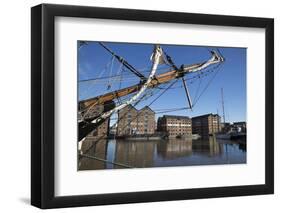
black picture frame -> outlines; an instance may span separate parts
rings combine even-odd
[[[207,198],[269,194],[274,193],[274,20],[269,18],[244,17],[201,14],[156,11],[121,9],[95,7],[42,4],[31,8],[31,125],[31,204],[43,209],[50,208],[69,207],[114,204],[147,202]],[[246,27],[255,28],[264,28],[266,36],[265,61],[265,86],[266,117],[265,140],[265,184],[258,185],[232,186],[205,188],[138,192],[64,196],[56,197],[54,194],[55,185],[54,156],[55,107],[54,62],[54,21],[57,16],[69,17],[92,18],[154,22],[228,26]]]

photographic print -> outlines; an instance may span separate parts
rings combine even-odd
[[[31,8],[31,178],[31,204],[40,208],[55,208],[194,199],[274,194],[274,19],[257,17],[215,15],[190,13],[65,5],[41,4]],[[133,175],[135,181],[131,181]]]
[[[231,164],[242,164],[246,162],[246,48],[175,45],[143,44],[84,41],[78,41],[77,47],[78,61],[78,170],[85,170],[181,166]]]

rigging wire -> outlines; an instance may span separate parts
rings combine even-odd
[[[177,78],[177,80],[173,82],[168,86],[165,88],[161,90],[163,90],[157,97],[152,100],[148,106],[150,106],[156,101],[167,91],[172,88],[172,87],[178,80]],[[194,103],[193,106],[196,104],[202,95],[206,90],[210,84],[213,79],[214,79],[217,74],[219,69],[217,71],[200,94]],[[143,100],[144,98],[148,98],[149,96],[153,96],[153,91],[149,94],[147,93],[142,96],[134,105],[135,106]],[[189,107],[184,107],[182,108],[174,109],[159,111],[156,113],[163,113],[180,110],[184,110],[188,108]],[[112,67],[113,65],[111,63],[110,77],[109,75],[108,81],[112,80]],[[200,85],[201,83],[201,77],[202,73],[201,72],[195,77],[194,75],[194,79],[195,81],[197,76],[198,77],[200,78]],[[162,89],[160,88],[159,87],[157,91],[159,91]],[[136,117],[137,118],[139,114],[139,112]],[[116,122],[112,127],[115,126]],[[101,77],[101,73],[99,77]],[[118,83],[121,83],[121,79],[120,82]],[[132,121],[128,124],[129,125]],[[186,79],[189,80],[191,79]],[[109,128],[111,129],[111,127]],[[119,121],[119,118],[118,119]]]
[[[150,106],[156,101],[167,91],[179,80],[177,78],[177,80],[173,82],[167,87],[154,99],[147,105],[148,107]],[[211,79],[208,83],[207,85],[201,93],[198,98],[194,103],[192,107],[197,103],[199,99],[203,94],[211,83],[216,76],[219,70],[220,66],[219,65],[217,70]],[[190,109],[189,107],[183,107],[181,108],[173,109],[169,110],[165,110],[158,112],[155,113],[157,114],[161,114],[169,112],[179,111],[183,110]],[[139,116],[139,112],[138,112],[135,118],[129,122],[128,123],[123,129],[127,127],[133,121]],[[118,119],[114,125],[112,127],[116,125],[120,119]],[[141,100],[140,100],[136,103],[138,104]]]
[[[196,91],[195,96],[195,100],[193,105],[191,106],[195,106],[199,100],[200,98],[207,89],[217,74],[219,69],[217,69],[217,71],[204,88],[200,94],[199,93],[200,88],[202,80],[202,77],[204,77],[208,75],[213,72],[215,72],[213,71],[221,65],[222,64],[218,64],[217,66],[202,72],[201,70],[197,75],[196,75],[190,78],[186,78],[187,81],[200,79],[199,85]],[[180,87],[171,87],[178,81],[173,81],[167,88],[163,88],[159,86],[156,87],[157,91],[162,90],[164,91],[149,104],[151,105],[164,94],[167,90],[179,88],[182,88],[182,86]],[[122,70],[118,70],[118,74],[120,75],[120,73],[123,74],[123,68]],[[151,92],[151,93],[146,99],[151,98],[149,97],[153,96],[153,92]],[[121,84],[122,80],[121,78],[119,84],[119,88],[121,88]],[[190,107],[184,107],[180,109],[187,109]],[[164,111],[164,112],[168,112],[171,110],[166,110],[168,111]],[[195,82],[189,82],[191,84]],[[219,51],[218,48],[217,51]],[[117,100],[120,101],[120,99]],[[124,101],[124,100],[125,99],[121,100]],[[104,105],[106,105],[105,103]]]
[[[101,78],[101,77],[105,71],[106,70],[108,69],[109,65],[110,65],[112,60],[113,60],[113,56],[109,58],[111,59],[109,60],[108,61],[101,71],[97,78]],[[87,94],[92,88],[95,84],[93,83],[95,82],[88,82],[87,86],[88,84],[87,88],[84,88],[83,94]],[[78,81],[79,86],[81,85],[80,82],[84,82],[84,80],[79,80],[81,81]]]
[[[177,82],[177,80],[173,82],[166,88],[167,89],[163,91],[155,98],[147,105],[145,105],[149,107],[150,106],[157,100],[172,86]],[[131,122],[135,120],[140,114],[140,112],[137,112],[137,114],[134,119],[133,119],[129,122],[128,123],[123,129],[127,127],[127,126],[131,124]],[[143,95],[134,105],[134,107],[139,103],[141,102],[144,97],[146,97],[147,94]],[[118,120],[119,122],[122,118],[118,119],[120,118],[118,118],[115,124],[110,127],[110,129],[114,127],[116,124],[117,126]],[[124,116],[125,116],[124,114],[123,118]]]
[[[193,100],[196,100],[197,98],[197,96],[199,92],[201,85],[202,79],[201,75],[203,74],[199,71],[198,78],[200,79],[199,84],[196,90]]]
[[[100,76],[100,77],[85,79],[79,80],[78,83],[82,83],[85,82],[98,80],[110,78],[116,77],[120,77],[120,74],[113,75],[111,76],[107,76],[101,77],[101,75],[104,73],[105,67],[100,74]],[[125,74],[124,72],[123,76],[127,76],[131,77],[135,76],[131,73],[126,72],[128,73]],[[158,68],[157,72],[158,70],[163,71],[167,71],[171,69],[165,68]],[[144,71],[148,73],[149,72],[151,71]],[[124,71],[127,71],[125,68]]]
[[[192,109],[189,107],[182,107],[180,108],[174,108],[169,110],[169,109],[162,111],[157,111],[153,109],[153,111],[156,111],[155,114],[163,114],[168,112],[172,112],[181,111],[188,109]],[[111,120],[116,120],[119,118],[111,118]]]
[[[193,77],[189,78],[186,78],[187,81],[189,81],[189,84],[193,84],[196,80],[200,79],[202,82],[202,78],[207,76],[214,72],[219,66],[218,64],[217,66],[213,68],[206,71],[201,72],[200,75],[201,75],[199,79],[199,77],[198,74]],[[199,99],[200,98],[203,94],[198,95],[200,94],[199,93],[199,91],[197,97],[195,96],[194,95],[194,100],[196,100],[193,105],[194,107],[196,102],[197,103]],[[168,88],[158,86],[152,89],[162,90],[166,90]],[[176,86],[174,87],[170,86],[169,89],[170,90],[172,89],[183,88],[183,86]],[[122,101],[124,101],[130,97],[126,97],[125,99],[122,97],[118,98]],[[204,89],[205,91],[208,87],[208,84],[205,89]],[[193,80],[193,82],[192,82],[189,80]],[[104,105],[107,105],[105,102]],[[164,83],[167,84],[169,83]],[[201,93],[203,93],[202,91]],[[199,96],[200,96],[199,98],[198,96]]]
[[[172,82],[167,88],[162,91],[162,93],[157,96],[148,106],[152,105],[156,100],[157,100],[168,90],[179,80],[177,78],[176,81]]]
[[[197,99],[195,100],[193,105],[196,105],[199,100],[201,97],[205,92],[215,78],[220,70],[222,66],[221,65],[220,63],[218,67],[217,65],[217,69],[215,73],[209,81],[201,92]]]
[[[199,92],[201,87],[202,79],[202,78],[207,76],[211,73],[212,73],[218,69],[221,64],[219,64],[215,66],[202,72],[203,71],[199,71],[197,75],[193,77],[195,77],[196,80],[200,79],[199,84],[196,90],[196,92],[194,96],[193,100],[197,100],[199,96]],[[191,85],[193,83],[192,81]]]
[[[141,73],[137,70],[122,57],[121,57],[113,52],[113,51],[106,46],[103,42],[98,42],[98,44],[99,44],[113,56],[121,63],[129,70],[137,76],[143,81],[146,80],[146,77]]]
[[[112,57],[111,55],[110,60],[109,59],[105,66],[102,70],[102,71],[98,76],[99,79],[107,69],[108,71],[108,69],[110,65],[114,59],[113,55]]]
[[[108,75],[112,76],[112,72],[115,58],[113,56],[112,62],[111,60],[110,74]],[[108,80],[107,89],[108,90],[112,89],[111,88],[111,76]]]
[[[192,77],[186,78],[184,79],[190,83],[188,84],[192,84],[197,80],[198,80],[200,76],[204,77],[208,75],[205,73],[209,73],[213,71],[211,70],[205,70],[207,71],[202,71],[199,77],[199,75],[195,75]],[[125,81],[128,82],[138,82],[138,80],[134,78],[131,78],[125,77],[125,75],[121,77],[121,75],[116,76],[118,77],[112,77],[111,81],[113,82],[113,81],[115,82],[116,80],[116,82],[121,80],[121,79]],[[90,85],[95,83],[96,85],[99,84],[103,84],[108,81],[106,80],[108,79],[104,79],[104,81],[102,80],[95,80],[96,81],[91,83],[90,84]],[[158,88],[160,89],[164,89],[160,86]],[[179,85],[178,88],[181,88]],[[91,80],[91,81],[95,81],[93,80]]]

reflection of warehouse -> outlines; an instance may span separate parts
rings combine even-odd
[[[129,105],[123,109],[119,111],[118,116],[117,135],[120,136],[128,135],[147,134],[153,134],[155,131],[155,113],[152,109],[147,106],[139,110],[132,106],[133,105]]]
[[[84,154],[85,153],[90,156],[94,156],[101,159],[106,159],[107,155],[107,143],[106,139],[99,139],[98,142],[94,143],[92,142],[94,142],[91,138],[87,137],[84,141],[81,150]],[[84,170],[101,169],[105,169],[106,167],[106,162],[105,162],[91,158],[84,157],[79,160],[80,161],[79,166],[79,170]]]
[[[115,156],[114,161],[122,164],[129,165],[129,166],[142,168],[147,167],[151,167],[155,164],[154,163],[155,143],[132,142],[124,141],[118,141],[120,142],[116,143]],[[120,168],[120,166],[116,165],[115,164],[114,168]]]
[[[192,139],[190,138],[188,139],[172,139],[166,142],[162,142],[157,144],[157,153],[163,157],[165,159],[175,159],[188,156],[192,154]]]
[[[194,153],[198,152],[202,153],[202,150],[206,154],[210,156],[213,156],[221,154],[224,150],[223,149],[223,144],[219,143],[216,141],[216,137],[209,137],[208,140],[200,140],[195,143],[192,143],[192,150]]]
[[[164,117],[159,117],[158,120],[157,125],[157,129],[158,131],[167,133],[169,137],[187,136],[191,136],[192,134],[191,120],[189,117],[185,116],[167,115],[162,116]]]
[[[207,137],[210,135],[221,131],[221,125],[220,116],[217,114],[205,114],[207,115],[203,115],[195,117],[192,118],[192,133],[194,134],[198,134],[203,137]]]

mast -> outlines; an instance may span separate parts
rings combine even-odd
[[[223,88],[221,88],[221,92],[222,104],[223,118],[223,122],[225,126],[225,114],[224,105],[224,101]]]

